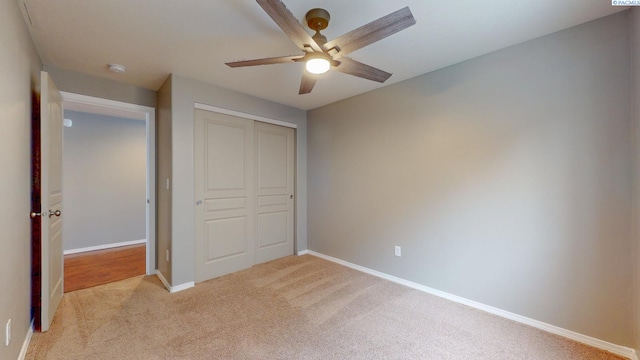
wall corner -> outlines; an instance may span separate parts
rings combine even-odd
[[[635,8],[629,9],[630,25],[632,79],[630,96],[631,112],[631,120],[633,132],[632,137],[633,175],[632,227],[633,281],[633,340],[636,353],[640,348],[640,102],[636,100],[640,92],[640,8]]]

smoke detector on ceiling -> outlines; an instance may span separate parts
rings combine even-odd
[[[118,64],[109,64],[108,67],[109,71],[113,73],[117,73],[119,74],[127,72],[125,66]]]

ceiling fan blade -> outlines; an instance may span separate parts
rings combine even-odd
[[[384,83],[392,74],[368,65],[359,62],[347,57],[343,57],[339,59],[340,64],[334,68],[335,70],[343,73],[374,81],[381,83]]]
[[[311,92],[319,76],[315,74],[313,74],[309,72],[305,69],[300,86],[299,94],[307,94]]]
[[[264,65],[278,64],[285,63],[294,62],[303,58],[304,58],[304,55],[294,55],[296,56],[291,56],[275,57],[259,59],[247,60],[237,61],[224,63],[232,68],[239,67],[251,66]]]
[[[407,28],[415,24],[416,22],[409,8],[410,7],[406,7],[369,23],[324,44],[323,47],[332,55],[335,60],[352,52]],[[338,50],[337,53],[330,51],[332,49]]]
[[[300,23],[296,19],[280,0],[257,0],[258,3],[273,20],[298,47],[305,52],[309,52],[312,50],[316,52],[322,52],[322,48],[318,45]]]

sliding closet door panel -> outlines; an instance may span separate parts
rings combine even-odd
[[[202,281],[250,267],[255,263],[255,145],[254,121],[212,112],[195,110],[196,229],[196,281]]]
[[[255,127],[256,149],[256,203],[257,220],[256,264],[293,254],[294,250],[294,174],[295,168],[294,129],[263,123],[256,122]]]

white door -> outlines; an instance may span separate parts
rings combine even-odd
[[[41,202],[41,318],[41,331],[48,331],[58,306],[63,296],[63,278],[62,219],[61,215],[62,203],[62,138],[63,120],[62,97],[54,83],[46,72],[41,72],[41,101],[40,150],[41,162],[40,166]]]
[[[195,110],[195,138],[196,216],[196,281],[199,282],[250,267],[255,263],[255,209],[254,202],[255,196],[254,149],[254,121],[207,111]]]
[[[260,122],[255,122],[256,134],[256,197],[257,226],[256,237],[256,264],[269,261],[293,254],[294,250],[294,177],[295,156],[294,143],[294,129]]]

